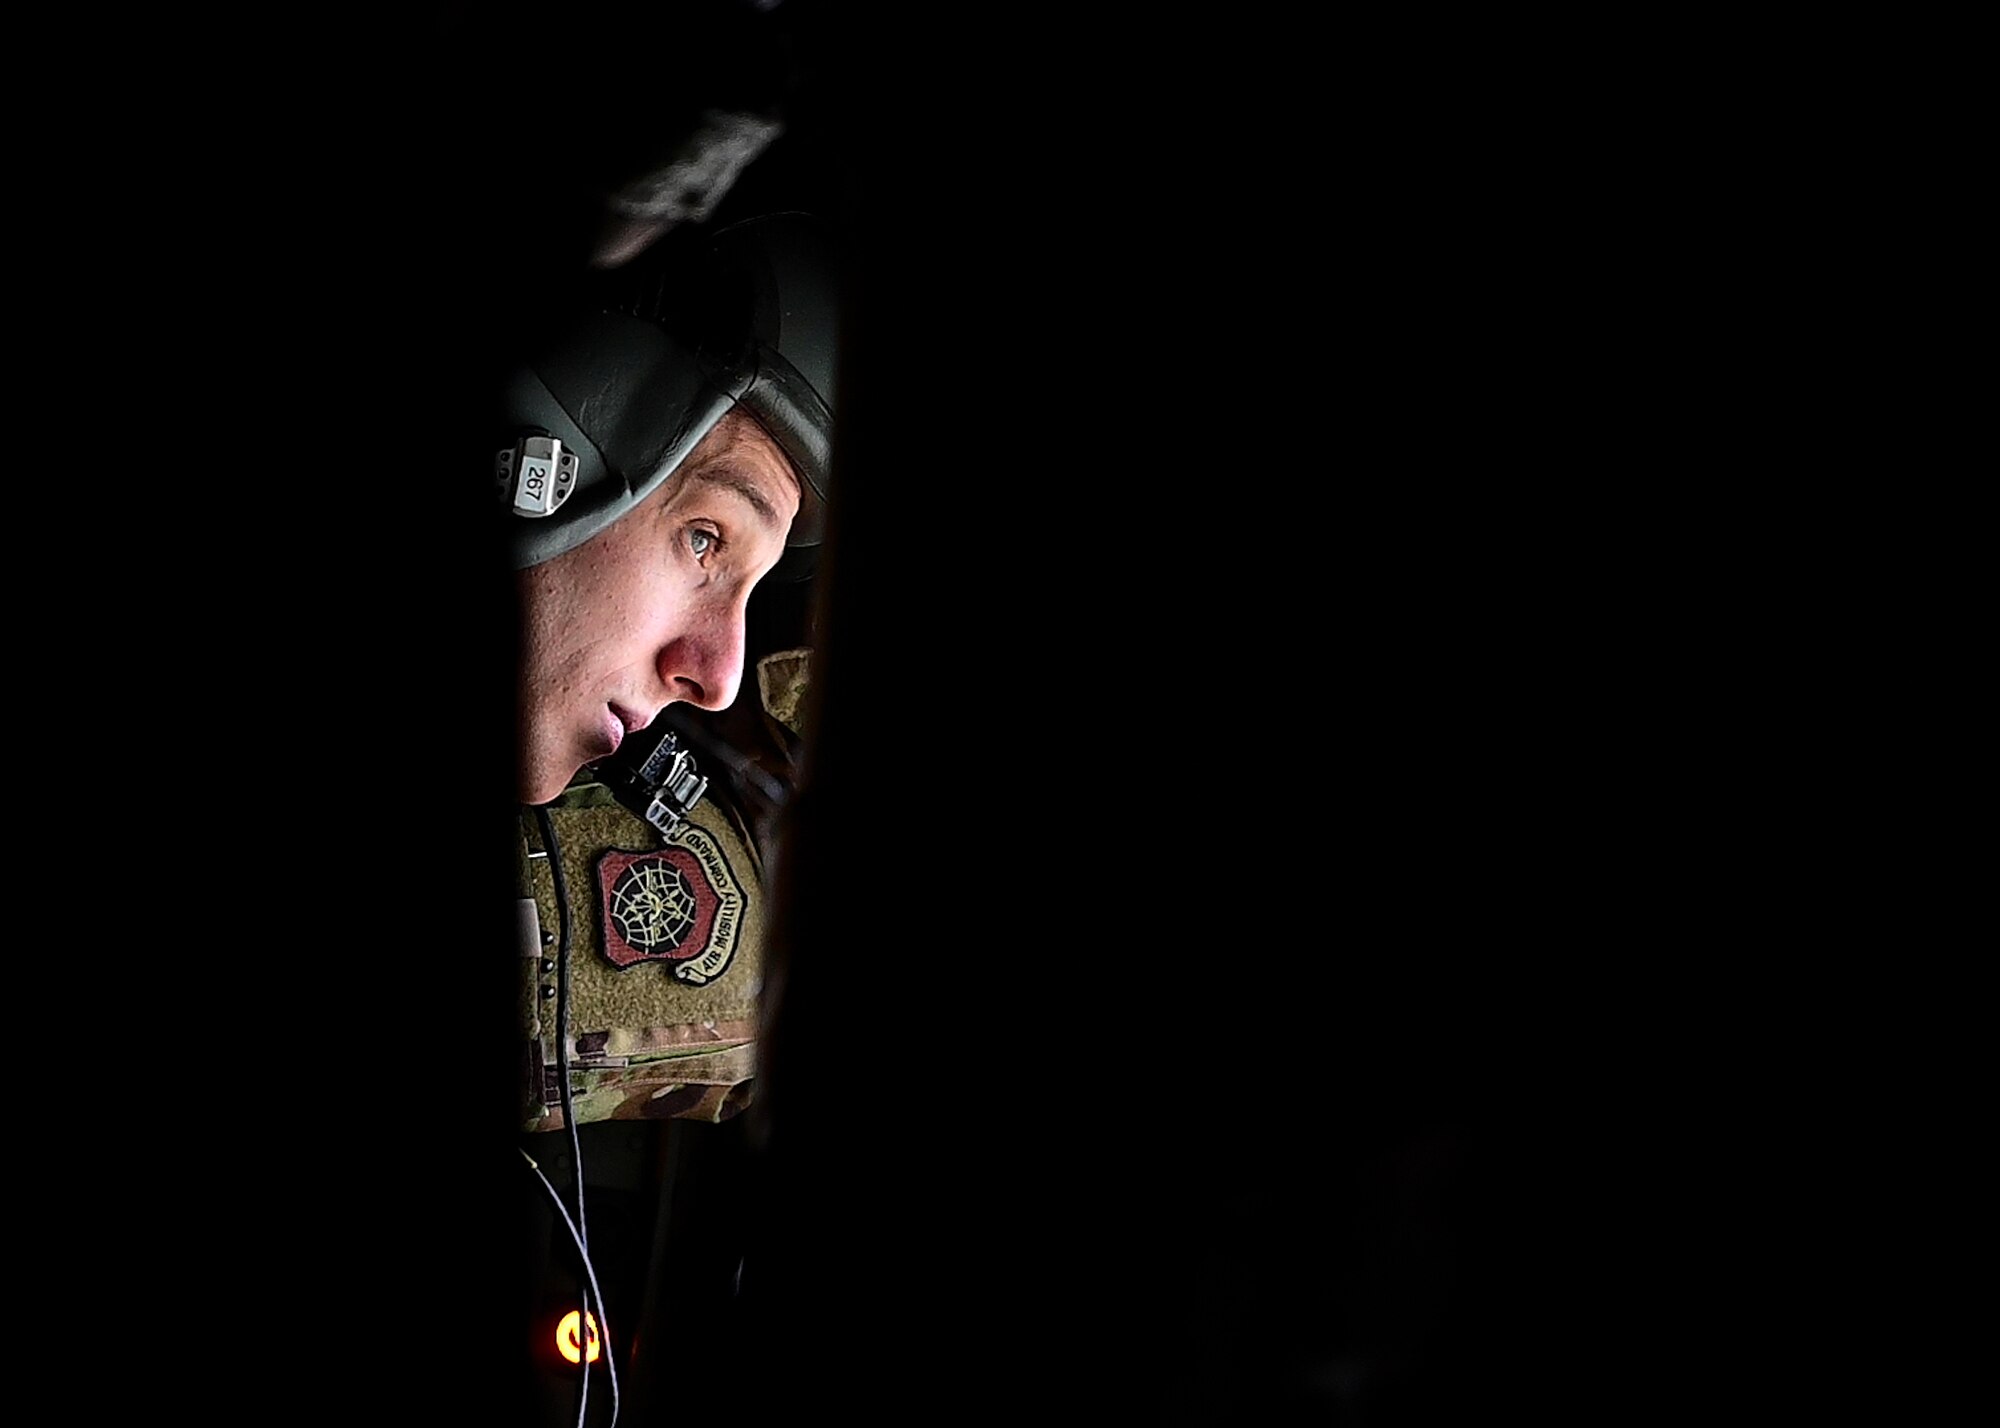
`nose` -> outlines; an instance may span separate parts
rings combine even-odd
[[[745,607],[739,600],[726,611],[684,623],[663,642],[659,653],[658,672],[667,689],[667,702],[681,701],[713,712],[724,709],[734,702],[741,681],[745,643]]]

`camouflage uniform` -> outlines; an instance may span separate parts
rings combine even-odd
[[[579,781],[547,809],[561,848],[571,918],[569,1048],[572,1102],[578,1124],[610,1119],[728,1119],[749,1104],[754,1082],[758,1001],[764,973],[766,913],[760,843],[771,831],[749,829],[718,780],[669,839],[623,807],[599,784]],[[556,1040],[558,916],[554,877],[544,856],[537,819],[524,811],[519,868],[523,963],[520,1010],[524,1039],[524,1126],[531,1131],[563,1128]],[[777,783],[788,787],[795,772],[788,749],[804,734],[811,652],[802,648],[769,653],[756,665],[761,713],[743,705],[732,744]]]
[[[762,978],[764,907],[761,868],[752,841],[712,792],[667,839],[612,799],[600,784],[575,784],[547,809],[561,850],[571,922],[568,1013],[572,1105],[578,1124],[610,1119],[675,1118],[720,1121],[747,1106],[753,1085],[757,1003]],[[559,920],[555,883],[534,815],[523,813],[519,875],[523,962],[519,1011],[524,1038],[524,1129],[536,1131],[563,1127],[557,1047]]]

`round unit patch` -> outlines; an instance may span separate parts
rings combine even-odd
[[[720,975],[729,964],[741,934],[744,903],[741,887],[716,840],[695,823],[682,823],[663,849],[647,852],[606,851],[597,861],[605,957],[621,970],[646,961],[667,962],[678,979],[699,987]]]

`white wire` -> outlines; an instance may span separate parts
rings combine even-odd
[[[615,1428],[619,1410],[619,1395],[608,1322],[605,1316],[604,1305],[591,1261],[570,1215],[559,1194],[535,1161],[525,1150],[517,1148],[544,1188],[577,1246],[587,1277],[591,1299],[595,1305],[598,1332],[611,1388],[612,1412],[609,1428]],[[589,1324],[579,1325],[580,1356],[587,1376],[589,1331]],[[587,1377],[579,1402],[587,1406]],[[581,1425],[584,1408],[580,1407],[578,1420]]]
[[[558,1069],[562,1082],[562,1112],[571,1147],[577,1203],[575,1220],[571,1220],[560,1196],[523,1148],[521,1152],[562,1214],[584,1266],[590,1290],[583,1305],[586,1321],[594,1298],[602,1349],[611,1384],[613,1406],[609,1428],[615,1428],[619,1410],[619,1397],[607,1318],[588,1249],[585,1222],[585,1190],[581,1148],[573,1104],[568,1057],[568,983],[571,921],[562,864],[560,841],[547,808],[535,809],[548,860],[560,921],[558,1029],[557,1033]],[[587,1321],[579,1332],[581,1374],[576,1428],[585,1428],[590,1370]]]

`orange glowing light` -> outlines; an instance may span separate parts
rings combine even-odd
[[[567,1361],[574,1364],[579,1362],[582,1346],[579,1342],[578,1330],[580,1311],[571,1309],[561,1320],[557,1329],[557,1347]],[[593,1315],[587,1319],[588,1357],[590,1362],[597,1362],[601,1355],[598,1329]]]

